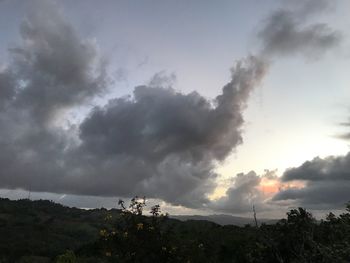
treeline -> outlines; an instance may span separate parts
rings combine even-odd
[[[48,201],[31,201],[27,200],[11,201],[7,199],[0,199],[0,263],[21,262],[86,263],[132,262],[268,262],[298,263],[303,262],[350,262],[350,202],[345,208],[345,212],[337,217],[330,212],[324,220],[317,222],[309,212],[302,208],[294,209],[287,213],[287,217],[271,225],[262,224],[258,227],[248,225],[244,227],[232,226],[223,226],[207,221],[189,221],[183,222],[172,219],[161,213],[159,205],[152,207],[149,216],[144,216],[145,199],[135,197],[127,207],[123,201],[119,202],[120,209],[108,210],[104,209],[86,210],[65,207]]]

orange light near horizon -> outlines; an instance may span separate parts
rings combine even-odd
[[[281,182],[280,186],[279,190],[285,190],[291,188],[295,188],[300,189],[305,187],[305,182],[301,181],[290,181],[292,182],[282,183]]]
[[[281,184],[278,178],[274,179],[262,178],[260,183],[258,187],[257,188],[266,195],[269,196],[270,196],[278,192],[280,188]]]

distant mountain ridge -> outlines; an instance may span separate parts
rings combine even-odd
[[[208,221],[213,222],[220,225],[229,225],[244,226],[249,224],[250,225],[255,225],[254,219],[252,218],[240,217],[223,214],[214,214],[212,215],[203,216],[201,215],[170,215],[171,218],[177,219],[183,221],[193,220],[200,221]],[[267,219],[261,218],[263,219],[258,219],[258,223],[259,225],[263,223],[268,224],[273,224],[277,222],[279,220],[275,219]]]

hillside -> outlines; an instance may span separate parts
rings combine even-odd
[[[183,222],[161,214],[159,206],[152,207],[153,216],[144,217],[141,212],[146,202],[133,198],[130,206],[126,207],[121,203],[122,209],[99,209],[87,210],[66,207],[46,200],[35,201],[25,200],[12,201],[8,199],[0,199],[0,263],[7,263],[17,262],[24,263],[68,263],[147,262],[288,262],[292,263],[303,262],[349,262],[350,254],[350,205],[347,206],[347,212],[337,217],[330,213],[325,221],[317,222],[308,212],[301,208],[292,210],[287,214],[287,218],[270,225],[263,224],[258,228],[248,225],[242,227],[230,225],[221,225],[203,220],[192,220],[205,217],[196,217]],[[236,218],[227,217],[231,220]]]
[[[205,216],[199,215],[179,215],[169,216],[172,218],[177,219],[181,221],[196,220],[201,220],[213,222],[220,225],[234,225],[244,227],[242,226],[249,225],[254,225],[255,223],[253,218],[240,217],[222,214],[215,214],[211,215],[207,215]],[[273,224],[277,222],[279,220],[267,219],[264,218],[260,219],[259,217],[258,223],[261,224]]]
[[[53,258],[69,249],[74,250],[79,248],[86,244],[94,242],[98,239],[100,230],[104,222],[104,218],[109,214],[117,215],[121,212],[118,210],[110,210],[102,209],[86,210],[66,207],[46,200],[32,201],[26,199],[24,200],[12,201],[8,199],[0,199],[0,255],[5,255],[15,259],[20,258],[21,255],[38,255]]]

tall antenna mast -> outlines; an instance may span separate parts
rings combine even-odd
[[[256,212],[254,204],[253,205],[253,211],[254,217],[255,225],[258,229],[258,224],[256,216]]]

